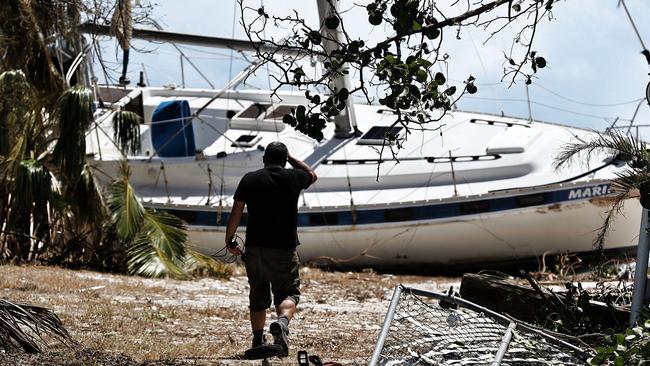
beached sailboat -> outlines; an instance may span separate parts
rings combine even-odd
[[[283,141],[293,155],[315,167],[320,180],[303,194],[299,203],[299,251],[302,261],[323,260],[350,267],[411,268],[447,264],[499,262],[542,256],[547,253],[582,252],[592,251],[595,237],[611,204],[611,181],[626,165],[614,156],[602,156],[586,165],[575,165],[556,172],[552,162],[560,147],[576,138],[588,139],[594,132],[562,125],[509,117],[458,111],[449,112],[439,123],[440,129],[412,129],[408,137],[402,127],[392,127],[395,117],[381,106],[348,103],[345,111],[325,127],[323,140],[319,143],[282,122],[283,116],[307,101],[303,94],[281,93],[281,101],[271,98],[269,91],[245,91],[235,89],[248,73],[246,69],[221,90],[138,87],[101,87],[98,91],[104,104],[96,111],[97,126],[87,135],[88,156],[94,166],[114,178],[124,157],[113,141],[113,115],[120,109],[134,111],[142,117],[140,150],[127,157],[131,172],[131,183],[146,206],[171,212],[187,222],[191,244],[208,255],[222,248],[232,197],[242,175],[262,167],[263,148],[272,141]],[[626,250],[636,245],[642,210],[637,199],[628,199],[605,240],[606,250]],[[222,40],[152,31],[141,32],[142,38],[224,45]],[[402,147],[393,154],[385,147],[387,133],[401,140]],[[228,47],[246,47],[229,43]]]

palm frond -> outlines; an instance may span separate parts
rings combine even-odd
[[[72,182],[76,182],[80,177],[85,161],[85,155],[86,151],[85,142],[85,134],[94,119],[92,108],[92,93],[88,88],[75,86],[65,91],[58,100],[55,115],[58,122],[58,136],[53,153],[54,158],[64,176]]]
[[[140,148],[140,124],[142,123],[142,119],[137,113],[121,110],[116,112],[113,118],[113,128],[115,141],[124,154],[133,153],[137,152]]]
[[[32,93],[32,89],[23,72],[19,70],[11,70],[0,73],[0,156],[7,156],[11,150],[12,142],[24,124],[20,122],[27,113]]]
[[[570,165],[579,159],[587,163],[597,154],[602,153],[617,154],[621,160],[630,161],[648,161],[648,153],[644,142],[636,139],[631,135],[617,130],[610,130],[609,132],[603,133],[598,133],[592,140],[584,140],[577,137],[578,141],[566,144],[561,149],[555,159],[554,164],[555,170]]]
[[[33,353],[40,351],[39,343],[47,344],[42,337],[47,335],[52,336],[64,344],[69,346],[76,343],[69,334],[56,314],[48,309],[41,307],[23,304],[17,304],[4,300],[0,299],[0,348],[5,349],[21,349],[26,352]]]
[[[602,253],[604,246],[604,242],[606,238],[610,228],[613,223],[616,216],[620,213],[625,201],[630,198],[631,190],[626,188],[619,191],[614,197],[614,201],[608,211],[603,222],[594,241],[594,246]]]
[[[10,138],[8,120],[7,122],[6,114],[2,113],[1,106],[0,109],[0,156],[3,157],[8,155],[10,150]]]
[[[12,190],[13,206],[21,208],[22,212],[17,215],[23,217],[27,215],[33,223],[34,228],[31,236],[42,239],[49,227],[49,214],[48,205],[52,192],[52,185],[51,174],[43,164],[36,160],[28,159],[20,162],[18,171],[15,177],[14,189]]]
[[[107,216],[107,207],[101,188],[96,180],[91,165],[84,164],[81,175],[81,177],[75,186],[69,186],[65,193],[66,201],[72,203],[74,207],[74,212],[77,219],[89,226],[101,226]]]
[[[556,170],[569,165],[580,159],[587,164],[596,154],[607,153],[611,155],[615,154],[617,159],[625,161],[628,166],[624,171],[616,173],[616,178],[612,180],[612,188],[615,193],[612,204],[597,235],[594,244],[598,249],[602,251],[605,239],[616,215],[620,213],[625,201],[633,196],[633,192],[640,191],[640,200],[643,207],[650,208],[650,157],[645,142],[637,139],[628,133],[624,133],[618,130],[611,130],[605,133],[598,133],[592,140],[585,140],[578,138],[577,142],[564,145],[553,163]]]
[[[141,230],[145,214],[145,210],[129,182],[130,175],[128,166],[126,162],[122,162],[121,169],[121,178],[112,184],[109,190],[109,196],[107,200],[109,209],[111,212],[113,222],[116,226],[118,235],[122,240],[129,241]]]
[[[190,249],[186,249],[187,254],[185,260],[185,269],[193,273],[196,272],[202,272],[208,275],[208,276],[225,279],[229,279],[232,274],[232,268],[227,264],[216,260],[211,257]]]
[[[48,35],[53,33],[56,29],[55,25],[61,14],[58,8],[62,5],[52,0],[41,0],[39,1],[31,1],[30,4],[35,20],[43,34]]]
[[[54,71],[45,44],[38,25],[38,21],[30,5],[33,1],[0,1],[0,27],[3,37],[0,38],[0,47],[3,51],[3,56],[0,60],[0,64],[6,69],[22,69],[38,94],[44,98],[47,105],[63,90],[63,81]]]
[[[123,50],[127,50],[130,46],[130,42],[132,37],[133,25],[133,21],[131,9],[131,0],[118,0],[111,21],[111,29],[113,34],[114,34]]]
[[[186,244],[187,236],[181,220],[175,216],[163,212],[147,211],[145,214],[143,227],[138,237],[127,250],[128,260],[127,265],[130,273],[149,277],[162,277],[167,276],[179,278],[187,278],[187,272],[183,269],[186,252]]]

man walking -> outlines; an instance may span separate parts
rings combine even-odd
[[[244,260],[250,287],[249,299],[250,319],[253,335],[252,349],[265,345],[264,330],[266,310],[271,306],[271,292],[278,319],[270,324],[270,331],[278,348],[280,357],[286,357],[288,353],[288,343],[289,323],[295,314],[300,295],[299,263],[295,248],[299,244],[297,236],[297,205],[300,192],[316,182],[317,176],[311,167],[289,155],[287,147],[281,142],[272,142],[266,147],[263,159],[264,168],[244,175],[235,193],[232,211],[228,222],[225,240],[227,245],[232,241],[242,216],[244,205],[248,207]],[[228,249],[235,255],[241,254],[240,249]],[[287,162],[295,169],[284,169]]]

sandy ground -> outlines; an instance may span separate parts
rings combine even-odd
[[[251,343],[248,315],[247,280],[240,268],[235,268],[235,274],[229,281],[206,278],[188,281],[156,280],[86,271],[76,271],[47,267],[32,267],[0,266],[0,298],[47,307],[54,309],[80,346],[71,351],[53,344],[45,354],[30,356],[0,353],[0,365],[259,365],[261,361],[248,361],[237,358]],[[362,365],[367,363],[372,353],[394,287],[401,283],[428,290],[443,291],[454,285],[458,289],[460,278],[383,275],[370,272],[330,272],[304,267],[301,271],[303,293],[297,316],[291,324],[290,355],[284,360],[273,359],[270,365],[296,365],[296,352],[302,350],[318,355],[325,361],[337,361],[344,365]],[[270,316],[267,321],[267,329],[274,317]]]

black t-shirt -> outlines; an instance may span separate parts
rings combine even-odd
[[[246,234],[246,246],[253,246],[279,248],[294,248],[298,245],[297,230],[297,205],[300,193],[304,189],[308,188],[312,182],[312,178],[310,174],[302,170],[296,169],[286,169],[278,167],[270,167],[261,169],[247,174],[242,178],[234,195],[234,199],[246,203],[248,211]]]

